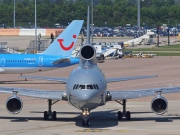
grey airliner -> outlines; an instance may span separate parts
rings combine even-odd
[[[178,87],[153,88],[148,89],[132,90],[123,91],[119,90],[113,91],[107,90],[107,83],[122,81],[139,79],[157,77],[155,76],[140,76],[130,77],[114,78],[110,78],[106,79],[101,69],[97,66],[96,57],[96,51],[94,47],[90,44],[89,35],[88,31],[86,44],[81,47],[80,52],[80,62],[78,66],[71,73],[68,78],[58,78],[27,76],[23,76],[26,78],[41,79],[45,80],[62,82],[66,83],[66,89],[62,91],[58,90],[57,91],[47,90],[38,90],[32,89],[20,88],[0,87],[0,92],[9,93],[13,95],[7,99],[6,104],[7,111],[13,114],[17,114],[21,111],[23,106],[23,102],[19,96],[27,96],[37,98],[48,99],[48,111],[44,112],[44,120],[51,119],[56,120],[56,112],[51,109],[52,105],[58,101],[63,100],[67,101],[69,104],[82,111],[82,126],[90,126],[91,123],[89,118],[91,110],[104,105],[110,101],[116,101],[123,106],[123,110],[117,112],[117,119],[120,120],[124,117],[128,120],[132,119],[129,111],[126,111],[126,101],[127,99],[147,97],[148,96],[156,96],[152,100],[151,104],[151,108],[154,113],[159,114],[164,114],[167,110],[168,106],[168,102],[165,98],[160,95],[162,94],[180,92],[180,86]],[[88,18],[87,29],[89,31],[89,20]]]

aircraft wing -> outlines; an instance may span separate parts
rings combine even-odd
[[[49,77],[35,76],[19,76],[22,78],[33,79],[44,80],[53,81],[65,83],[67,82],[67,78],[57,78]]]
[[[157,77],[157,75],[152,75],[154,76],[132,76],[128,77],[114,78],[108,78],[106,79],[107,83],[116,82],[123,81],[134,80],[139,79],[152,78]]]
[[[161,94],[175,93],[180,92],[180,86],[176,87],[172,87],[158,88],[142,89],[138,90],[134,90],[118,91],[108,91],[108,96],[112,97],[111,98],[111,101],[116,100],[128,99],[139,98],[150,96],[154,96],[155,95],[159,92],[163,93]]]
[[[4,87],[0,87],[0,92],[3,93],[14,93],[14,92],[18,93],[18,95],[26,96],[31,97],[38,98],[47,99],[60,100],[64,100],[62,99],[66,96],[66,92],[65,91],[61,91],[57,90],[59,91],[45,90],[38,90],[32,89],[20,88]]]
[[[66,63],[70,63],[71,62],[70,58],[62,58],[60,59],[59,59],[53,62],[53,64],[59,64]]]

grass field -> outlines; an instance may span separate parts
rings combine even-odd
[[[144,48],[126,48],[125,51],[132,51],[133,54],[137,54],[137,53],[141,52],[145,54],[157,54],[159,56],[180,56],[180,44],[175,44],[177,45],[162,46],[158,47]]]

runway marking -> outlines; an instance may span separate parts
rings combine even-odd
[[[85,129],[74,131],[77,132],[102,132],[110,130],[108,129],[95,129],[91,128],[93,129]]]
[[[130,132],[130,130],[124,129],[120,130],[117,131],[119,132]]]

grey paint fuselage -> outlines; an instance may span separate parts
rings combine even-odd
[[[87,108],[90,110],[91,110],[101,105],[104,105],[105,103],[106,89],[107,83],[104,75],[101,69],[100,69],[95,65],[94,65],[90,67],[85,67],[79,66],[73,70],[73,71],[70,75],[66,85],[67,95],[69,103],[81,110]],[[85,85],[93,84],[97,84],[99,88],[100,89],[73,89],[74,85],[76,85],[77,84],[87,84]]]

